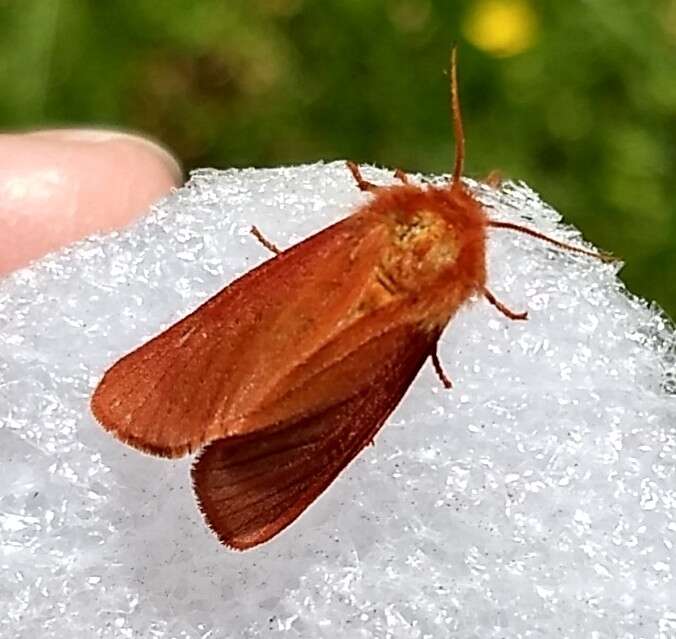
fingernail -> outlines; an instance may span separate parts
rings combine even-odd
[[[183,183],[183,171],[176,158],[161,144],[149,138],[127,132],[107,129],[70,129],[66,128],[32,132],[28,135],[45,139],[58,140],[66,142],[101,144],[119,141],[130,142],[145,149],[160,160],[170,173],[177,186]]]

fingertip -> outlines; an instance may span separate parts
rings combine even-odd
[[[159,142],[151,138],[121,130],[91,128],[93,129],[57,129],[37,131],[25,134],[34,138],[59,143],[79,145],[92,151],[96,149],[110,151],[117,150],[125,151],[126,146],[137,155],[133,160],[143,164],[139,168],[144,169],[150,172],[149,177],[156,179],[160,178],[163,183],[168,180],[175,187],[183,182],[183,174],[178,160]]]
[[[0,135],[0,274],[16,269],[49,252],[93,233],[120,228],[142,215],[150,205],[182,183],[182,172],[176,159],[163,147],[152,140],[125,132],[93,129],[60,129],[17,134]]]

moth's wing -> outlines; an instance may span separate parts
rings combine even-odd
[[[384,241],[383,229],[356,213],[293,247],[238,279],[185,318],[120,360],[106,372],[92,398],[92,412],[101,424],[123,441],[144,451],[174,457],[195,449],[205,442],[227,434],[227,425],[237,416],[251,410],[268,391],[309,353],[316,352],[353,305],[361,287],[374,268]]]
[[[378,372],[367,386],[363,387],[353,396],[320,412],[279,427],[213,441],[203,451],[193,468],[193,481],[199,504],[208,523],[223,543],[237,549],[246,549],[268,540],[296,519],[329,485],[340,472],[374,437],[388,416],[395,408],[427,357],[432,351],[440,333],[402,325],[392,328],[388,340],[392,347],[387,355],[378,362]]]

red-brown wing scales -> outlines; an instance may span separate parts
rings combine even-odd
[[[323,231],[251,271],[230,285],[191,314],[119,361],[105,375],[92,397],[92,411],[102,425],[124,441],[145,451],[168,456],[177,456],[194,449],[210,439],[228,434],[228,427],[239,417],[252,411],[278,381],[335,333],[340,321],[354,304],[363,282],[369,277],[383,241],[383,228],[354,215]]]
[[[205,518],[222,542],[236,549],[246,549],[268,540],[296,519],[328,486],[340,472],[374,437],[388,416],[397,405],[437,341],[439,332],[430,333],[416,327],[399,325],[387,335],[388,350],[379,361],[377,374],[353,396],[320,412],[275,428],[213,441],[206,447],[193,468],[194,487]]]

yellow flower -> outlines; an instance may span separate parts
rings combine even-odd
[[[470,9],[463,22],[463,31],[466,38],[479,49],[498,57],[508,57],[522,52],[532,46],[538,29],[538,22],[536,14],[527,0],[479,0]]]

